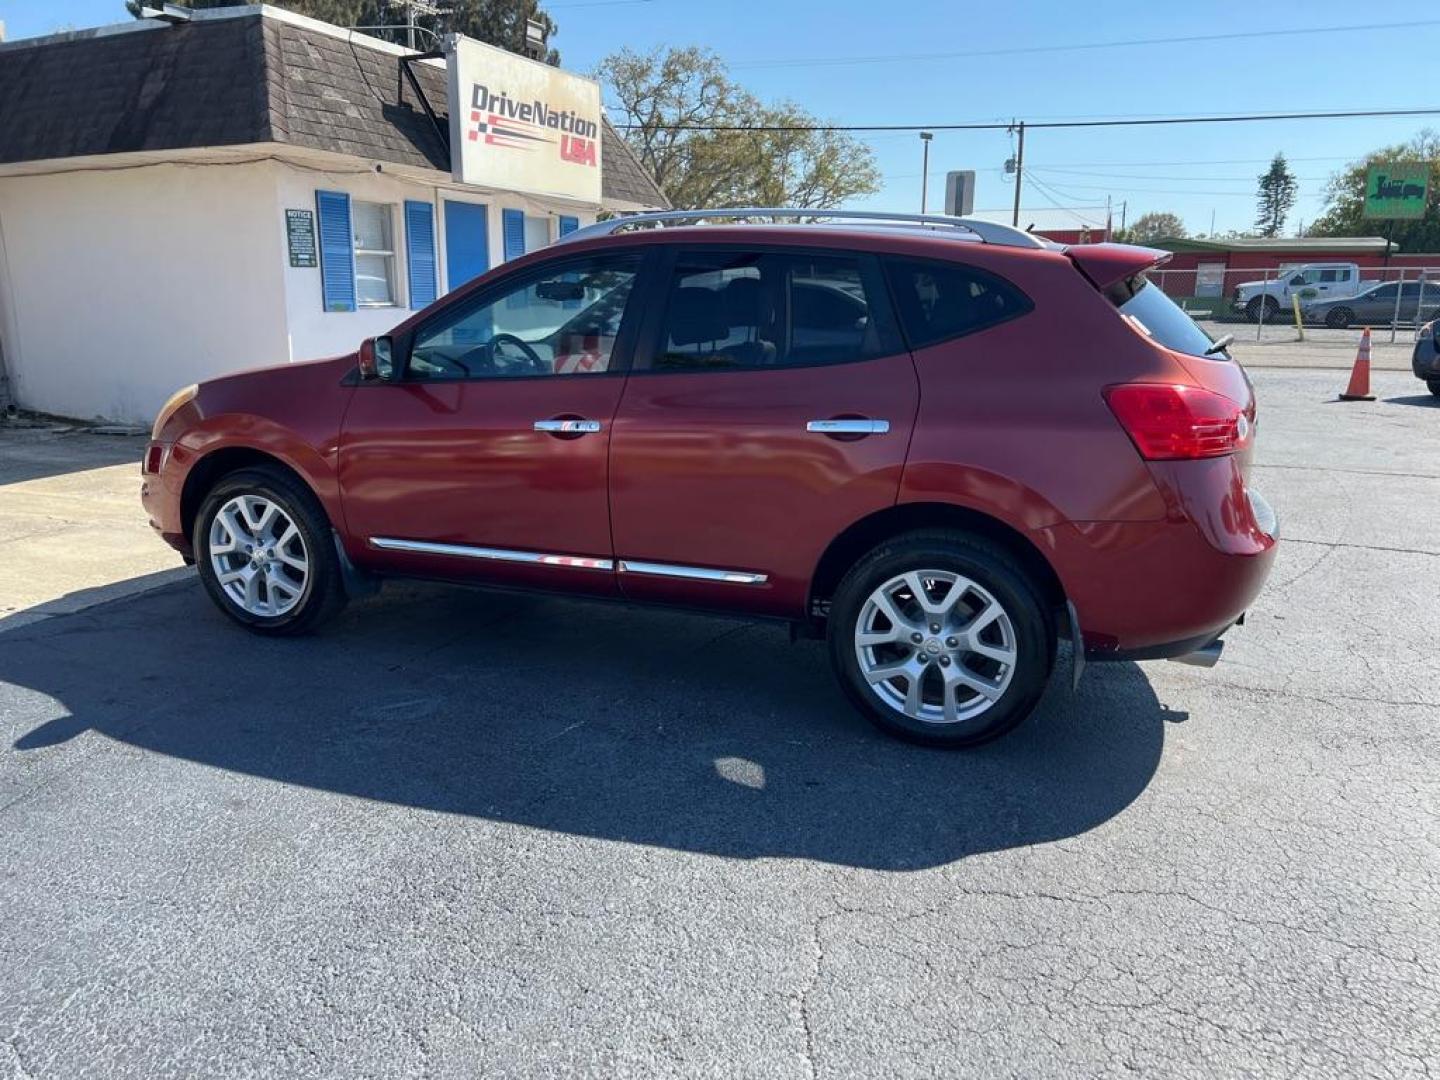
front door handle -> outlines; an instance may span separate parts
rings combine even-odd
[[[537,432],[541,432],[559,435],[577,436],[601,431],[603,426],[600,420],[572,418],[540,420],[534,422],[533,429]]]
[[[889,421],[881,419],[829,419],[807,421],[806,432],[823,434],[829,436],[860,436],[889,433],[890,428]]]

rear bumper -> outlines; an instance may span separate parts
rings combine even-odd
[[[1240,619],[1262,588],[1274,561],[1279,532],[1275,513],[1263,498],[1246,490],[1231,458],[1207,462],[1175,462],[1156,466],[1158,473],[1180,473],[1196,502],[1182,498],[1165,520],[1141,522],[1070,523],[1045,529],[1051,561],[1078,616],[1088,661],[1171,658],[1194,652],[1210,644]],[[1175,487],[1158,477],[1171,502],[1176,496]],[[1216,498],[1216,489],[1224,483],[1225,493]],[[1225,480],[1226,471],[1233,472],[1232,483]]]

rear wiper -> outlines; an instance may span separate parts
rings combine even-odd
[[[1206,349],[1202,355],[1209,356],[1225,351],[1234,340],[1235,335],[1230,333],[1215,341],[1210,347]]]

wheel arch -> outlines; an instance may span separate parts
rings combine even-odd
[[[190,468],[183,483],[180,506],[182,527],[187,538],[193,536],[195,520],[206,497],[216,484],[226,476],[245,468],[266,467],[281,473],[315,496],[324,510],[324,501],[307,478],[295,467],[272,453],[249,446],[232,445],[218,448],[203,455]]]
[[[1063,618],[1066,595],[1059,576],[1044,553],[1018,529],[994,516],[972,508],[948,503],[918,502],[897,504],[873,513],[853,523],[832,540],[821,557],[812,576],[806,611],[813,619],[821,604],[827,604],[847,570],[867,552],[892,537],[921,529],[944,528],[973,533],[1003,547],[1017,559],[1041,591],[1041,598],[1058,618]]]

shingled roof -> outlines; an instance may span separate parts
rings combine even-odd
[[[120,32],[83,31],[34,42],[15,41],[0,48],[0,164],[114,153],[229,146],[273,142],[348,154],[372,160],[449,172],[447,143],[402,75],[398,53],[364,35],[336,30],[255,6],[162,28],[139,23]],[[607,120],[602,123],[602,199],[637,206],[668,207],[669,203]],[[448,131],[447,76],[442,68],[422,63],[412,65],[427,100],[439,116],[440,131]]]

